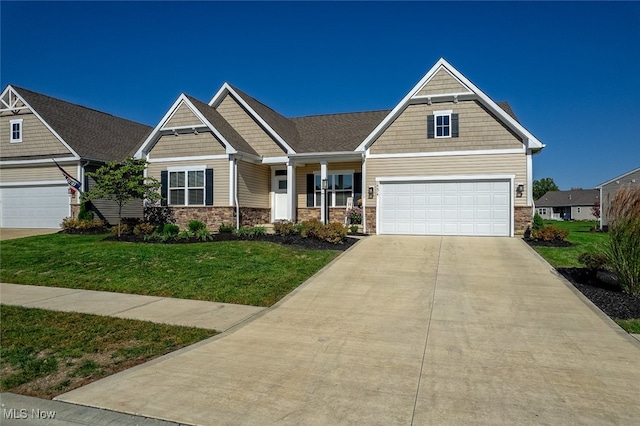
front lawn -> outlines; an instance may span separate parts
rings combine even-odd
[[[177,244],[153,244],[104,241],[105,235],[80,235],[54,234],[0,242],[2,264],[0,280],[9,283],[63,287],[211,301],[262,306],[271,306],[340,254],[338,250],[304,250],[261,241],[227,241],[211,243]]]
[[[43,398],[50,398],[86,384],[207,338],[216,333],[210,330],[152,323],[148,322],[75,313],[57,312],[39,309],[1,305],[0,310],[1,329],[0,336],[0,390]]]
[[[590,229],[597,225],[597,222],[559,221],[545,221],[545,225],[552,225],[569,231],[568,241],[574,245],[570,247],[556,247],[534,246],[533,248],[549,262],[554,268],[563,267],[582,267],[583,265],[578,261],[578,257],[584,252],[588,252],[592,253],[601,250],[598,248],[604,245],[608,234],[600,232],[591,232]]]

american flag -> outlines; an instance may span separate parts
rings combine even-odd
[[[60,170],[64,176],[67,181],[69,186],[78,191],[81,192],[81,183],[67,172],[54,160],[53,160],[56,165]]]

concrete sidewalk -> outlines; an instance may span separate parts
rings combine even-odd
[[[0,228],[0,241],[21,238],[39,235],[43,235],[56,233],[60,231],[60,229],[40,228]]]
[[[640,393],[640,345],[583,297],[521,240],[508,238],[419,237],[372,236],[363,240],[263,315],[233,331],[63,394],[57,400],[185,423],[230,425],[243,424],[354,424],[417,425],[438,424],[640,424],[640,407],[636,398]]]
[[[260,307],[171,298],[63,288],[0,283],[0,304],[13,305],[46,309],[57,311],[77,312],[149,321],[153,322],[196,327],[215,330],[222,332],[263,311],[266,308]]]

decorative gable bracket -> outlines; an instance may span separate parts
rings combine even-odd
[[[8,86],[0,99],[0,112],[5,112],[10,111],[14,114],[18,114],[20,110],[28,109],[29,108],[11,86]]]

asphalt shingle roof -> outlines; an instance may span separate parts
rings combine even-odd
[[[129,155],[133,155],[153,129],[149,126],[99,111],[61,100],[22,88],[12,86],[16,91],[62,138],[66,143],[84,159],[107,161],[122,161]]]
[[[597,201],[599,201],[599,190],[595,189],[576,189],[578,190],[558,191],[549,191],[537,200],[535,202],[536,207],[554,207],[577,206],[592,206]]]

